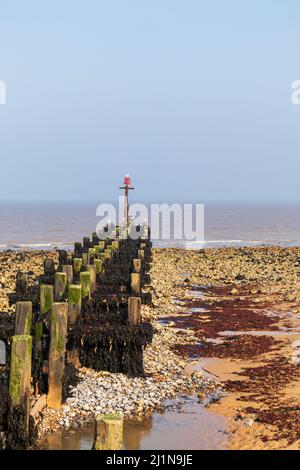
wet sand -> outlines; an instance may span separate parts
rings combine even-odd
[[[189,265],[189,273],[183,281],[176,275],[179,285],[177,290],[174,285],[173,296],[178,292],[181,310],[163,319],[181,334],[182,330],[191,331],[199,340],[190,344],[177,344],[174,348],[178,353],[193,360],[193,368],[202,368],[222,383],[226,394],[219,402],[209,405],[208,409],[227,418],[230,431],[229,449],[300,449],[300,367],[296,365],[298,352],[293,342],[300,339],[298,263],[299,249],[261,248],[242,250],[215,250],[190,253],[161,252],[156,254],[154,261],[158,270],[160,262],[164,267],[176,257],[176,272],[185,271]],[[209,266],[213,267],[208,276],[204,276]],[[186,287],[182,293],[184,283]]]

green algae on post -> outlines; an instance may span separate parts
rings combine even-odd
[[[32,347],[32,337],[29,335],[16,335],[12,337],[10,373],[9,382],[9,393],[13,406],[19,406],[23,401],[25,394],[30,392],[31,369]]]
[[[121,415],[113,414],[109,414],[105,415],[101,415],[96,418],[95,422],[94,439],[93,450],[120,450],[122,446],[123,436],[123,418]]]
[[[91,292],[90,285],[90,272],[86,271],[80,273],[80,283],[82,290],[82,298],[90,298],[90,290]]]
[[[45,314],[51,312],[53,301],[53,290],[54,290],[52,285],[41,285],[40,288],[40,312],[41,314]]]

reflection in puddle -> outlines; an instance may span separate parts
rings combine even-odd
[[[200,405],[195,397],[191,397],[186,399],[182,409],[179,411],[167,411],[163,414],[155,413],[150,417],[145,418],[141,421],[133,420],[126,420],[124,423],[124,432],[123,449],[128,450],[147,450],[151,449],[164,450],[216,450],[225,449],[228,437],[225,418],[207,410],[204,406]],[[48,440],[45,449],[54,450],[90,450],[92,446],[93,436],[93,423],[83,429],[71,430],[64,430],[56,432],[48,436]]]

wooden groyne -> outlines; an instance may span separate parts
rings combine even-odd
[[[84,237],[82,242],[75,243],[73,254],[60,249],[57,268],[52,258],[44,261],[44,273],[34,282],[25,273],[18,273],[15,292],[10,296],[10,303],[15,305],[15,316],[3,315],[0,319],[0,340],[5,342],[7,359],[6,370],[0,381],[0,429],[3,445],[9,449],[25,449],[32,445],[35,435],[35,419],[44,405],[58,410],[66,397],[69,385],[76,382],[76,369],[81,365],[99,371],[121,372],[133,376],[144,375],[143,350],[152,340],[153,332],[151,325],[142,321],[141,303],[151,304],[151,294],[143,292],[143,288],[150,283],[151,250],[150,231],[148,226],[135,227],[131,224],[125,227],[115,227],[116,237],[112,239],[105,233]],[[140,233],[137,239],[130,237],[131,229]]]

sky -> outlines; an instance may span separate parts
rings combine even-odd
[[[68,200],[109,200],[115,197],[124,174],[130,173],[136,188],[135,198],[139,200],[195,201],[300,201],[300,107],[291,103],[291,83],[300,78],[299,46],[300,42],[300,4],[298,0],[209,0],[140,0],[32,1],[0,1],[0,79],[6,82],[6,105],[0,105],[0,200]]]

